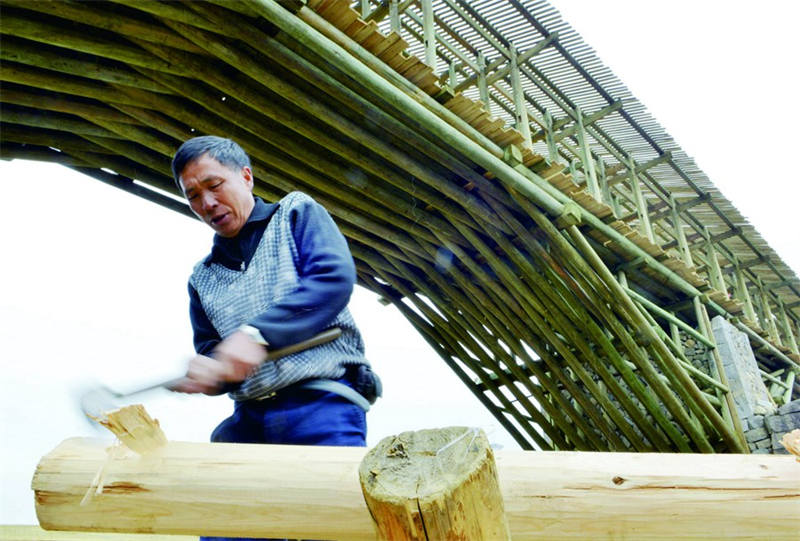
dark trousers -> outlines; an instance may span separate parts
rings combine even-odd
[[[273,398],[261,401],[236,402],[233,415],[223,421],[213,432],[211,438],[212,442],[345,446],[366,446],[366,422],[365,413],[362,409],[346,399],[328,392],[289,387]],[[250,541],[245,538],[201,537],[201,541]],[[342,378],[341,383],[350,384]]]

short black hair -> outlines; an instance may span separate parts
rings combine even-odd
[[[179,189],[182,189],[180,183],[180,176],[187,165],[205,154],[229,168],[239,170],[244,167],[250,167],[250,158],[240,145],[230,139],[211,135],[195,137],[186,141],[179,147],[174,156],[171,164],[174,180]]]

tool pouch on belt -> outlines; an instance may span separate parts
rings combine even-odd
[[[366,399],[370,404],[374,404],[378,397],[382,396],[382,383],[379,377],[372,371],[371,367],[362,364],[357,366],[354,382],[354,389]]]

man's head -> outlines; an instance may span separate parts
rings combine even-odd
[[[221,236],[232,237],[238,234],[250,215],[254,206],[254,200],[252,195],[253,177],[249,158],[242,148],[232,140],[214,136],[201,136],[189,140],[182,144],[173,158],[172,169],[176,183],[187,199],[193,212]]]

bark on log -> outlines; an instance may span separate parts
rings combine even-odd
[[[493,454],[485,435],[481,430],[462,427],[453,427],[404,433],[386,438],[370,451],[362,462],[359,471],[360,481],[367,505],[375,522],[379,541],[425,541],[432,540],[509,541],[510,537],[497,478],[497,472]]]
[[[358,469],[367,449],[169,442],[150,457],[131,452],[107,462],[103,490],[83,506],[79,504],[97,472],[107,461],[107,441],[92,439],[68,439],[41,460],[33,480],[38,518],[45,529],[303,538],[308,539],[375,540],[375,533],[358,481]],[[574,452],[496,452],[499,481],[512,538],[516,541],[540,539],[796,539],[800,502],[800,465],[792,455],[716,455]]]

